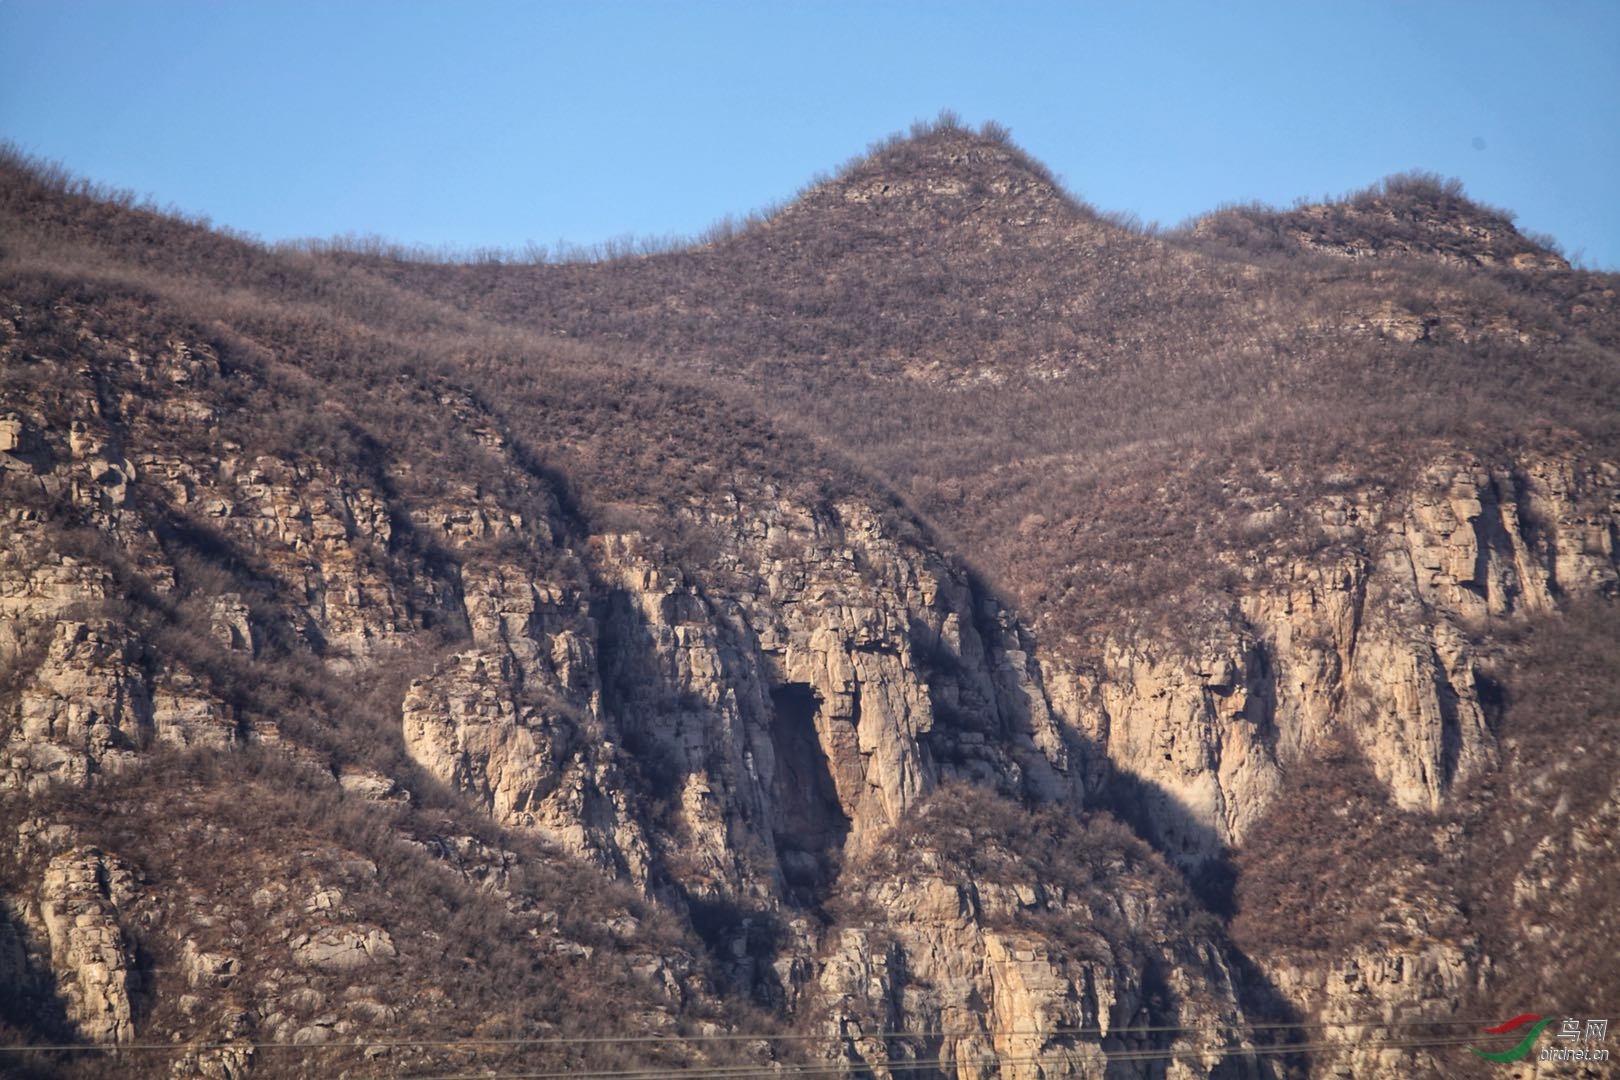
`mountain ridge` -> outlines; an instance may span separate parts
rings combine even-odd
[[[860,1076],[921,1068],[1074,1076],[1468,1075],[1442,1036],[1507,992],[1557,997],[1562,966],[1584,955],[1568,1010],[1599,1009],[1614,966],[1590,951],[1612,875],[1555,876],[1555,852],[1612,853],[1612,766],[1556,761],[1560,721],[1597,746],[1613,734],[1601,675],[1620,571],[1620,440],[1612,276],[1565,268],[1263,255],[1138,234],[1088,214],[1007,143],[943,124],[881,149],[776,217],[705,248],[595,265],[417,265],[373,253],[268,251],[16,171],[5,173],[0,444],[7,544],[0,566],[0,825],[19,840],[0,865],[0,1028],[14,1044],[83,1041],[80,1054],[34,1053],[36,1075],[98,1075],[106,1045],[173,1040],[150,1074],[303,1075],[522,1066],[553,1069],[818,1067]],[[1524,891],[1491,881],[1481,840],[1507,827]],[[1333,876],[1376,856],[1402,886],[1395,900]],[[499,1050],[434,1041],[445,1032],[556,1042]],[[1530,783],[1541,773],[1580,788],[1559,810]],[[1557,918],[1562,936],[1541,960],[1532,930]],[[1305,1023],[1338,1033],[1315,1047],[1291,1036]],[[606,1018],[615,1046],[575,1040]],[[940,185],[954,154],[971,179]]]

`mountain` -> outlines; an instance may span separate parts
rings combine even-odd
[[[1462,267],[1510,266],[1522,270],[1569,270],[1568,262],[1546,242],[1522,235],[1513,225],[1513,215],[1475,204],[1465,197],[1460,183],[1422,172],[1388,177],[1379,184],[1335,203],[1299,206],[1281,214],[1264,207],[1232,207],[1195,221],[1190,232],[1201,239],[1222,242],[1253,252],[1315,250],[1354,259],[1397,256],[1430,259]]]
[[[0,1032],[21,1075],[341,1075],[544,1072],[1144,1077],[1485,1076],[1476,1029],[1528,1010],[1600,1017],[1620,976],[1605,947],[1616,893],[1615,651],[1620,564],[1620,328],[1614,276],[1581,270],[1446,183],[1411,175],[1324,207],[1227,209],[1166,234],[1096,213],[1004,137],[945,122],[881,145],[777,211],[679,250],[588,263],[441,262],[370,248],[271,249],[9,157],[0,182],[0,460],[7,536],[0,564],[0,828],[18,839],[0,858]]]

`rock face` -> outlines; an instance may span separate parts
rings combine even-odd
[[[1249,515],[1258,533],[1297,513],[1309,527],[1291,555],[1222,551],[1230,573],[1217,618],[1154,634],[1121,619],[1087,640],[1039,637],[874,480],[842,474],[814,446],[776,460],[787,431],[751,415],[729,427],[637,366],[611,385],[548,393],[576,358],[470,323],[465,352],[410,351],[459,323],[362,281],[317,317],[333,282],[317,275],[257,306],[215,295],[195,314],[185,287],[57,284],[50,303],[5,303],[0,327],[0,822],[18,841],[0,852],[0,982],[27,987],[28,1009],[0,1008],[0,1036],[39,1037],[178,1047],[151,1076],[498,1072],[478,1047],[546,1044],[541,1072],[589,1071],[572,1046],[622,1038],[668,1071],[714,1063],[731,1035],[781,1029],[724,1064],[831,1066],[854,1076],[1264,1078],[1285,1072],[1262,1023],[1299,1015],[1339,1033],[1309,1064],[1319,1076],[1445,1075],[1451,1058],[1390,1047],[1415,1020],[1457,1019],[1485,991],[1504,945],[1473,929],[1462,892],[1420,868],[1389,876],[1378,944],[1244,958],[1229,937],[1209,881],[1328,747],[1355,746],[1396,809],[1435,820],[1516,752],[1497,728],[1506,695],[1491,669],[1492,632],[1620,588],[1620,472],[1590,446],[1551,436],[1487,456],[1446,449],[1384,488],[1347,481]],[[966,184],[932,174],[928,154],[902,175],[860,169],[744,239],[814,251],[828,206],[875,231],[888,207],[926,239],[942,220],[989,238],[1027,228],[1075,252],[1098,299],[1149,240],[1074,214],[1050,180],[1006,148],[945,155],[989,178]],[[1539,838],[1510,904],[1532,944],[1593,893],[1558,879],[1560,862],[1613,860],[1617,791]],[[944,368],[885,344],[884,370],[952,394],[980,379],[1085,378],[1086,363],[1137,347],[1090,318],[1018,362]],[[1380,294],[1371,311],[1330,312],[1321,323],[1414,346],[1435,326]],[[1116,303],[1148,306],[1197,268],[1174,252]],[[933,329],[999,322],[1012,306]],[[264,1050],[312,1049],[295,1068]],[[523,399],[517,423],[491,397]],[[853,272],[836,290],[869,300]]]
[[[134,896],[132,871],[96,849],[74,849],[52,860],[45,874],[39,906],[40,918],[48,933],[51,969],[55,973],[70,1019],[85,1036],[93,1041],[119,1043],[131,1041],[134,1035],[129,985],[134,966],[130,946],[118,920],[119,903]]]
[[[1241,841],[1293,764],[1340,730],[1350,733],[1400,806],[1438,809],[1453,786],[1493,765],[1498,752],[1488,710],[1501,690],[1481,675],[1473,642],[1490,623],[1553,609],[1562,597],[1614,593],[1620,528],[1620,479],[1613,466],[1569,456],[1537,456],[1493,465],[1476,459],[1450,458],[1432,463],[1412,491],[1382,507],[1342,497],[1321,512],[1325,523],[1361,539],[1368,553],[1283,567],[1281,586],[1238,596],[1228,629],[1193,647],[1159,640],[1117,639],[1107,642],[1091,671],[1046,667],[1056,713],[1101,746],[1122,774],[1147,782],[1143,810],[1167,848],[1193,863]]]
[[[842,1060],[880,1075],[903,1074],[933,1061],[944,1075],[1046,1077],[1262,1075],[1234,1006],[1240,991],[1218,940],[1162,933],[1186,915],[1184,893],[1120,835],[1078,828],[1052,814],[1032,824],[989,797],[960,786],[942,791],[901,829],[885,835],[885,849],[855,863],[841,901],[850,906],[841,928],[829,935],[815,993]]]
[[[1456,1071],[1457,1040],[1476,1034],[1449,1022],[1470,1018],[1467,1005],[1483,991],[1490,966],[1479,936],[1459,931],[1465,924],[1454,898],[1422,881],[1421,869],[1388,883],[1388,898],[1380,923],[1380,942],[1356,947],[1341,955],[1266,956],[1260,962],[1275,987],[1332,1037],[1312,1055],[1315,1073],[1323,1076],[1376,1077],[1422,1074],[1445,1075]],[[1423,1029],[1423,1021],[1441,1021],[1435,1029]],[[1433,1040],[1438,1046],[1413,1045]]]
[[[761,513],[742,506],[700,522],[718,538],[726,591],[690,576],[637,534],[593,537],[584,558],[599,587],[593,593],[526,580],[510,567],[463,573],[463,590],[476,647],[450,659],[441,675],[414,683],[405,703],[406,742],[413,756],[435,775],[484,799],[498,820],[535,829],[646,884],[656,861],[678,866],[683,888],[742,895],[823,884],[846,841],[856,852],[946,778],[973,778],[1035,799],[1079,798],[1082,789],[1016,628],[950,564],[889,538],[867,510],[850,503],[818,513],[770,499]],[[680,842],[648,840],[640,813],[625,801],[632,773],[659,789]]]
[[[1166,999],[1134,964],[1145,939],[1108,951],[1139,915],[1180,943],[1171,919],[1139,907],[1129,875],[1097,895],[1082,881],[1059,896],[933,871],[919,904],[905,907],[910,878],[843,885],[851,860],[871,860],[941,787],[964,784],[1022,804],[1081,807],[1099,767],[1051,710],[1030,635],[958,564],[934,551],[903,517],[856,498],[806,499],[773,484],[722,492],[677,509],[692,546],[680,552],[638,530],[590,531],[539,485],[501,497],[475,485],[390,501],[379,492],[413,483],[408,474],[363,478],[321,463],[232,450],[204,463],[177,452],[158,429],[117,423],[88,409],[71,425],[37,423],[34,502],[66,506],[138,555],[161,609],[197,631],[177,638],[115,599],[132,567],[108,548],[71,549],[25,501],[10,516],[0,595],[5,601],[7,786],[21,793],[92,790],[168,749],[283,748],[297,768],[328,771],[332,789],[377,807],[409,808],[412,783],[436,782],[503,828],[539,837],[703,929],[720,987],[798,1018],[840,1009],[866,1032],[880,1030],[879,1015],[847,1001],[874,939],[896,1001],[932,979],[933,997],[881,1023],[966,1023],[989,992],[994,1010],[948,1051],[978,1068],[1050,1056],[1073,1076],[1104,1070],[1115,1027],[1169,1016]],[[147,938],[174,943],[179,999],[159,995],[154,1023],[217,1045],[187,1067],[224,1076],[255,1067],[251,1032],[303,1046],[354,1033],[368,1013],[331,1007],[331,978],[386,980],[412,946],[323,884],[303,902],[274,882],[241,899],[137,891]],[[91,849],[75,847],[51,861],[39,906],[53,974],[69,1020],[85,1037],[110,1042],[137,1037],[125,869]],[[300,649],[333,678],[367,678],[396,655],[427,656],[393,701],[413,778],[327,759],[298,743],[298,720],[221,692],[219,682]],[[212,424],[224,371],[207,348],[170,341],[154,353],[133,352],[122,378],[159,403],[140,414]],[[1184,1004],[1242,1045],[1247,1024],[1215,935],[1184,944],[1200,967]],[[716,993],[678,949],[626,945],[627,964],[661,998],[683,1004]],[[541,914],[513,888],[518,857],[469,838],[423,844],[430,857],[491,864],[476,878],[525,918]],[[525,475],[501,429],[465,398],[446,392],[437,398],[512,477]],[[1047,937],[1063,920],[1107,918],[1086,964]],[[821,911],[843,895],[896,910],[831,931]],[[134,460],[114,485],[77,483],[117,448]],[[596,947],[559,940],[561,954],[588,961]],[[891,1051],[850,1049],[851,1059],[880,1065]],[[983,906],[964,923],[945,908]]]
[[[403,705],[405,744],[412,757],[439,779],[477,797],[501,822],[538,830],[574,851],[593,854],[606,865],[631,869],[644,881],[648,862],[633,816],[612,804],[619,755],[605,737],[590,618],[580,591],[529,579],[515,567],[463,567],[461,585],[474,647],[451,656],[432,677],[412,682]]]
[[[1067,806],[1126,790],[1161,849],[1191,868],[1242,841],[1296,762],[1348,731],[1400,805],[1437,809],[1455,784],[1492,767],[1498,753],[1489,713],[1497,689],[1479,673],[1471,635],[1480,626],[1554,608],[1563,596],[1613,590],[1620,486],[1614,470],[1573,455],[1437,460],[1400,499],[1340,495],[1319,510],[1324,529],[1358,551],[1289,567],[1281,585],[1242,593],[1229,630],[1196,646],[1116,636],[1086,665],[1046,652],[959,567],[863,502],[805,503],[772,486],[688,505],[682,512],[704,555],[676,554],[639,531],[584,533],[549,510],[523,513],[477,491],[411,508],[412,527],[454,554],[449,576],[421,561],[377,562],[400,514],[367,485],[320,466],[222,457],[209,472],[154,451],[126,470],[175,513],[198,513],[255,557],[276,585],[270,608],[236,584],[209,595],[203,616],[213,648],[251,663],[273,633],[320,645],[329,670],[357,672],[434,621],[466,626],[466,638],[405,687],[400,707],[404,749],[424,773],[480,805],[499,825],[536,834],[691,917],[723,909],[740,913],[714,930],[725,981],[796,1016],[819,1016],[843,1059],[876,1071],[940,1057],[964,1075],[1150,1075],[1157,1054],[1175,1075],[1261,1074],[1223,941],[1176,930],[1192,909],[1163,908],[1140,859],[1064,892],[1040,876],[1004,881],[948,860],[913,824],[944,786],[965,785],[1031,804]],[[37,514],[11,513],[1,632],[16,681],[5,776],[13,790],[89,785],[162,745],[219,747],[278,736],[273,726],[249,731],[184,663],[155,662],[151,647],[110,609],[111,568],[55,549]],[[109,862],[76,849],[51,863],[40,908],[67,1014],[89,1037],[132,1038],[128,954]],[[1335,1025],[1444,1012],[1480,975],[1480,947],[1415,935],[1410,952],[1336,957],[1331,968],[1275,968],[1270,979],[1301,1008]],[[294,968],[347,974],[391,963],[399,948],[383,925],[318,919],[287,940]],[[29,481],[72,498],[83,458],[129,442],[83,421],[65,447],[31,435],[30,451],[53,463]],[[192,990],[232,986],[242,961],[229,945],[191,948],[182,961]],[[100,487],[81,505],[116,533],[144,530],[145,513]],[[340,788],[381,803],[411,797],[394,776],[344,768]],[[1225,1032],[1222,1046],[1129,1032],[1147,1018]],[[290,1006],[280,1023],[295,1042],[328,1038],[311,1009]],[[492,453],[507,453],[505,436],[450,397]],[[1395,1067],[1373,1050],[1342,1063],[1357,1074]],[[909,829],[909,864],[884,863],[896,829]],[[1108,926],[1077,942],[1052,938],[1058,924]],[[830,903],[865,914],[827,926],[812,914]],[[882,1034],[916,1029],[953,1033],[921,1042]],[[157,562],[156,581],[174,590],[183,576]]]

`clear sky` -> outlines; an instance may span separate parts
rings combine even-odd
[[[1521,228],[1549,233],[1590,266],[1620,270],[1620,1],[1415,2],[869,3],[808,2],[572,3],[122,0],[0,0],[0,136],[82,174],[270,240],[357,232],[428,245],[505,246],[695,233],[719,218],[778,202],[882,137],[950,107],[972,124],[995,119],[1089,203],[1170,225],[1225,202],[1337,195],[1415,167],[1460,178],[1474,198],[1518,212]]]

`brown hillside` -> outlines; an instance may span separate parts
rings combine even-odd
[[[554,337],[619,345],[648,365],[717,374],[746,386],[759,407],[870,463],[1043,619],[1074,629],[1145,594],[1164,602],[1219,578],[1225,555],[1328,542],[1295,514],[1297,505],[1342,489],[1399,485],[1441,445],[1495,453],[1530,439],[1614,444],[1620,396],[1613,277],[1572,271],[1465,270],[1430,262],[1351,269],[1336,261],[1245,259],[1199,237],[1157,239],[1110,223],[1062,193],[1047,174],[1008,143],[947,124],[880,147],[763,222],[691,250],[591,264],[457,266],[368,261],[367,269],[427,294]],[[1346,207],[1373,233],[1391,204],[1406,208],[1395,232],[1444,244],[1456,220],[1507,223],[1442,186],[1406,179]],[[1438,203],[1442,225],[1411,209]],[[1255,529],[1256,513],[1269,513],[1277,528]]]
[[[1404,176],[1324,207],[1225,210],[1175,234],[1141,229],[1085,207],[996,128],[974,133],[947,119],[885,142],[778,210],[680,249],[559,263],[419,258],[379,243],[264,247],[10,154],[0,157],[0,835],[0,1011],[0,1072],[32,1076],[755,1075],[1265,1078],[1465,1076],[1475,1029],[1527,1007],[1602,1015],[1620,850],[1612,657],[1620,560],[1620,277],[1577,270],[1446,181]]]

